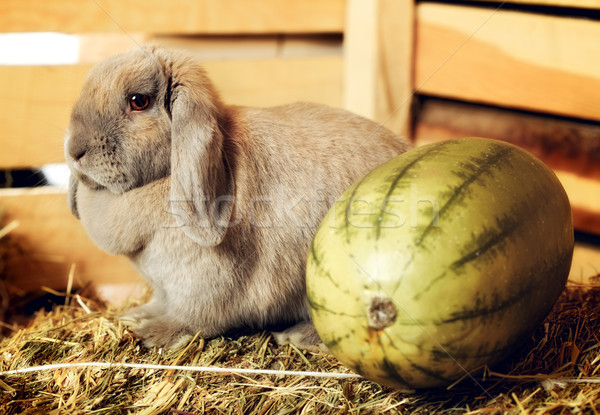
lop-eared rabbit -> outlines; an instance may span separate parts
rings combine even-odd
[[[107,253],[127,256],[153,288],[153,299],[121,316],[148,346],[177,347],[198,331],[204,339],[240,331],[289,328],[277,336],[279,342],[291,341],[307,349],[321,344],[310,321],[305,288],[305,262],[312,237],[327,210],[350,185],[372,169],[409,148],[407,142],[376,123],[346,111],[309,103],[299,103],[269,108],[252,108],[224,104],[200,64],[185,54],[156,47],[143,47],[101,62],[91,70],[73,109],[65,141],[65,155],[72,174],[69,189],[69,204],[74,215],[79,218],[92,240]]]

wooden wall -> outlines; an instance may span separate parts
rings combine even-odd
[[[77,36],[80,46],[78,63],[58,66],[0,66],[0,114],[4,114],[0,128],[0,169],[35,167],[63,161],[62,142],[70,111],[90,66],[109,55],[136,47],[146,42],[156,42],[166,46],[185,49],[201,60],[226,102],[242,105],[267,106],[299,101],[310,101],[348,108],[371,118],[382,118],[398,106],[398,102],[381,99],[392,89],[397,100],[406,100],[411,94],[410,73],[412,26],[408,25],[399,30],[393,30],[394,18],[410,22],[414,13],[413,1],[378,0],[366,2],[362,0],[313,0],[291,1],[269,0],[188,0],[136,2],[109,0],[100,3],[75,0],[46,1],[42,0],[7,0],[0,3],[0,29],[5,32],[61,32]],[[39,189],[0,189],[0,210],[3,214],[0,224],[19,223],[9,236],[19,249],[12,250],[5,268],[9,289],[15,292],[28,292],[42,285],[57,289],[65,288],[71,265],[76,264],[75,284],[100,283],[109,297],[123,291],[128,283],[139,279],[126,259],[109,256],[97,249],[87,237],[80,224],[67,210],[65,189],[43,188]],[[406,134],[408,114],[405,110],[394,122],[397,130]],[[388,43],[379,48],[380,31],[376,27],[387,21]],[[399,52],[402,59],[393,63],[389,59]],[[404,76],[398,78],[393,70],[400,70]],[[367,19],[370,30],[363,31]],[[384,67],[389,75],[381,73]]]
[[[475,135],[506,140],[524,147],[553,167],[566,189],[574,209],[574,218],[577,229],[600,234],[600,104],[600,13],[600,1],[523,1],[511,1],[511,7],[499,7],[500,3],[459,4],[419,3],[416,13],[416,40],[414,70],[415,88],[424,99],[416,114],[414,136],[419,144],[461,136]],[[579,10],[548,6],[566,6],[595,9],[584,14]],[[520,9],[520,4],[528,4],[527,9]],[[596,18],[585,18],[586,14]]]
[[[297,2],[228,0],[162,1],[138,2],[105,1],[101,3],[72,0],[46,1],[9,1],[0,2],[0,28],[7,32],[34,32],[57,31],[76,35],[80,43],[79,59],[76,64],[57,66],[0,66],[0,114],[4,114],[0,126],[0,169],[38,167],[48,163],[63,162],[62,142],[70,111],[90,66],[109,55],[136,47],[148,41],[189,50],[205,62],[205,67],[227,102],[244,105],[267,106],[302,100],[314,101],[336,106],[342,105],[342,35],[344,24],[344,2],[340,0],[322,0]],[[28,292],[43,285],[57,289],[65,288],[71,265],[76,263],[75,278],[78,286],[91,281],[102,284],[109,298],[128,288],[122,283],[138,281],[137,275],[126,259],[107,255],[94,246],[79,223],[67,210],[65,189],[42,188],[38,189],[1,189],[0,194],[0,209],[3,213],[2,224],[18,221],[19,226],[10,233],[11,242],[17,245],[6,258],[7,283],[13,292]]]
[[[0,29],[4,32],[34,32],[55,31],[75,35],[81,44],[77,63],[59,66],[0,66],[0,169],[35,167],[63,161],[62,142],[72,104],[91,65],[108,56],[150,41],[188,50],[202,60],[226,102],[244,105],[265,106],[303,100],[344,107],[382,123],[399,134],[413,138],[417,144],[469,135],[479,135],[511,141],[533,152],[554,168],[570,196],[578,229],[600,234],[600,44],[600,0],[534,0],[437,2],[404,0],[188,0],[133,2],[107,0],[100,3],[75,0],[3,0],[0,4]],[[42,285],[58,289],[65,288],[71,264],[76,264],[75,279],[79,284],[101,281],[107,290],[122,291],[124,282],[137,281],[137,276],[125,259],[108,256],[94,247],[67,208],[64,189],[48,188],[40,189],[0,189],[1,226],[18,220],[19,226],[9,234],[18,247],[7,265],[8,284],[14,292],[26,292]]]

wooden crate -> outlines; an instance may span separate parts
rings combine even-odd
[[[600,121],[600,108],[597,104],[600,97],[600,22],[576,17],[569,17],[489,8],[421,3],[417,10],[417,34],[415,72],[415,86],[421,93],[495,105]]]
[[[206,61],[205,67],[227,102],[244,105],[267,106],[298,100],[316,101],[335,106],[342,105],[342,66],[341,39],[344,23],[344,2],[340,0],[289,2],[273,1],[206,0],[140,3],[110,1],[99,3],[62,0],[57,2],[33,1],[5,1],[0,4],[0,27],[7,32],[34,32],[55,31],[78,34],[81,46],[79,63],[66,66],[0,66],[0,112],[3,116],[0,131],[0,169],[39,167],[48,163],[63,162],[63,137],[72,105],[92,64],[114,53],[133,48],[148,40],[190,50]],[[7,258],[4,270],[10,290],[15,293],[32,291],[43,285],[57,290],[66,288],[71,265],[75,264],[75,284],[81,285],[91,282],[98,284],[110,301],[130,290],[140,279],[126,258],[110,256],[97,249],[67,207],[65,190],[54,188],[0,189],[0,208],[3,225],[17,220],[20,225],[9,234],[16,247]]]
[[[600,235],[600,72],[600,0],[513,0],[506,2],[463,2],[459,4],[426,2],[418,2],[415,14],[414,82],[413,87],[418,100],[414,114],[412,136],[418,144],[464,136],[483,136],[512,142],[532,152],[553,168],[567,191],[573,208],[574,223],[578,230]],[[576,249],[571,278],[576,279],[597,274],[600,267],[600,255],[594,246],[581,244]]]
[[[600,118],[600,64],[600,21],[581,18],[581,10],[600,10],[600,0],[515,0],[503,3],[463,2],[459,5],[407,0],[305,0],[293,3],[274,0],[205,0],[133,3],[110,0],[100,3],[78,1],[7,0],[0,3],[0,27],[5,32],[56,31],[77,34],[82,48],[77,64],[66,66],[0,66],[0,126],[0,169],[42,166],[63,160],[62,141],[69,113],[90,65],[107,56],[152,41],[189,50],[202,60],[226,102],[245,105],[266,106],[301,100],[320,102],[346,108],[375,120],[398,133],[415,139],[418,144],[466,135],[478,135],[510,140],[534,152],[557,171],[573,203],[576,223],[581,230],[600,233],[599,175],[596,160],[599,139],[594,131]],[[21,224],[10,234],[21,246],[21,255],[10,260],[7,271],[13,290],[29,291],[41,285],[64,289],[72,264],[76,264],[76,283],[98,282],[112,297],[140,278],[125,259],[107,255],[96,249],[67,208],[64,189],[0,190],[0,210],[4,212],[3,225],[16,219]],[[590,275],[600,267],[597,254],[584,254],[574,272]],[[555,137],[560,130],[565,138]]]
[[[227,102],[243,105],[266,106],[302,100],[347,107],[370,117],[377,118],[390,113],[397,102],[383,102],[380,98],[382,90],[394,90],[398,100],[406,100],[411,91],[408,65],[386,59],[398,51],[393,42],[378,48],[377,25],[386,20],[388,34],[393,32],[393,19],[385,19],[385,15],[411,22],[414,6],[411,2],[382,1],[306,0],[299,2],[284,2],[277,0],[206,0],[133,3],[111,0],[101,3],[62,0],[49,3],[41,0],[19,1],[8,0],[0,3],[0,27],[7,32],[33,32],[54,31],[78,34],[81,48],[78,64],[66,66],[0,66],[0,114],[4,114],[0,130],[0,169],[35,167],[63,161],[62,142],[71,107],[92,64],[114,53],[137,47],[145,41],[155,41],[170,47],[186,48],[205,62],[206,69]],[[71,265],[76,263],[75,282],[80,285],[92,281],[109,291],[113,301],[115,291],[127,291],[126,286],[140,279],[126,259],[106,255],[96,248],[86,235],[78,221],[68,211],[64,189],[0,190],[0,208],[4,213],[2,224],[17,220],[20,224],[10,235],[20,246],[21,255],[11,258],[7,266],[8,281],[14,291],[30,291],[42,285],[57,289],[65,288]],[[412,26],[408,25],[393,38],[407,52],[412,50],[406,40],[411,38]],[[405,131],[408,112],[404,112],[394,121],[398,131]],[[391,71],[395,67],[404,72],[400,78]],[[340,47],[343,35],[348,37],[345,48]],[[379,76],[385,66],[390,76]],[[410,55],[400,55],[405,62],[410,62]],[[388,88],[386,82],[395,82],[394,88]],[[362,33],[365,22],[370,31]],[[368,66],[357,67],[362,62]]]

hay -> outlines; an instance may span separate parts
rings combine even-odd
[[[18,221],[14,221],[4,226],[0,226],[0,276],[3,276],[5,272],[5,265],[9,244],[8,234],[19,226]],[[0,278],[0,323],[4,323],[6,320],[7,313],[9,308],[10,298],[11,296],[4,282],[4,278]],[[3,324],[0,327],[0,339],[3,334]],[[0,210],[0,222],[3,216],[3,212]]]
[[[128,413],[151,414],[282,414],[290,413],[347,414],[478,414],[525,413],[532,414],[599,413],[600,383],[600,284],[586,287],[570,285],[558,301],[552,313],[510,361],[472,378],[467,377],[447,390],[423,391],[414,395],[403,394],[359,378],[329,378],[278,372],[254,373],[212,372],[166,368],[162,366],[194,366],[211,368],[330,373],[351,373],[330,354],[301,351],[291,346],[277,346],[267,332],[236,338],[194,339],[183,349],[175,352],[144,348],[139,341],[116,317],[121,311],[90,297],[64,295],[63,303],[50,310],[39,310],[26,327],[17,330],[0,342],[0,406],[3,414],[103,414]],[[7,372],[42,365],[26,373]]]

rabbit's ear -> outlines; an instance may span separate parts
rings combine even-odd
[[[200,66],[190,60],[183,62],[175,60],[171,67],[171,76],[168,81],[165,105],[170,112],[172,120],[171,133],[171,183],[170,198],[171,210],[177,223],[191,239],[205,246],[213,246],[219,244],[224,238],[232,215],[234,187],[233,177],[224,152],[224,132],[220,125],[225,116],[223,106],[211,83]]]

